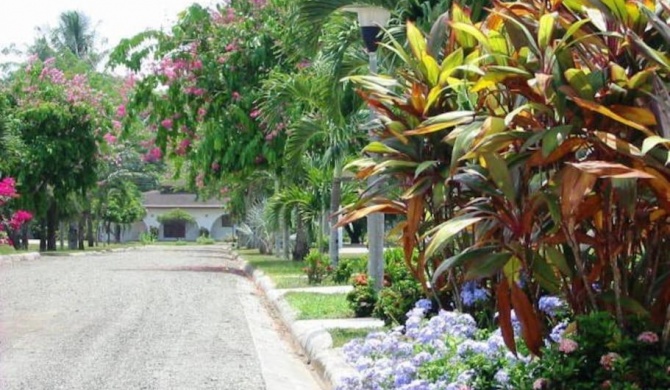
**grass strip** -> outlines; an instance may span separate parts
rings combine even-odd
[[[346,299],[346,294],[328,294],[297,292],[289,292],[284,296],[289,305],[298,311],[297,319],[326,319],[353,318],[354,314],[350,307]]]
[[[333,342],[333,347],[337,348],[341,347],[348,342],[354,339],[360,338],[364,338],[370,333],[385,330],[384,328],[336,328],[334,329],[329,329],[329,332],[332,338]]]

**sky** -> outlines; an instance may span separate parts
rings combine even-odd
[[[2,0],[2,6],[0,10],[0,49],[15,43],[19,49],[23,49],[32,42],[36,35],[36,27],[56,26],[58,22],[58,17],[61,12],[71,10],[78,10],[89,16],[100,38],[105,38],[109,42],[102,48],[107,49],[113,48],[122,38],[130,37],[147,29],[168,28],[176,19],[177,14],[194,2],[206,5],[215,4],[214,0],[35,0]]]

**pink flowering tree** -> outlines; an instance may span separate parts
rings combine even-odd
[[[10,177],[6,177],[0,181],[0,244],[7,244],[12,245],[17,249],[27,249],[27,229],[24,229],[26,223],[32,219],[32,214],[24,210],[19,210],[12,212],[11,208],[8,207],[8,203],[19,196],[16,190],[16,184],[14,179]]]
[[[14,168],[19,187],[24,196],[19,200],[22,206],[34,212],[39,221],[43,239],[41,249],[55,250],[58,219],[72,195],[84,195],[96,182],[99,151],[99,143],[109,124],[105,116],[105,94],[91,87],[86,74],[69,75],[57,67],[53,59],[42,61],[33,58],[25,67],[14,73],[8,92],[15,103],[12,112],[16,122],[12,130],[22,146],[18,149],[21,163]]]
[[[298,59],[290,54],[291,48],[283,47],[292,29],[286,23],[289,0],[264,1],[234,0],[215,9],[208,9],[195,5],[186,10],[169,33],[153,31],[122,41],[112,54],[112,65],[123,65],[133,71],[141,74],[124,109],[126,116],[123,122],[126,129],[139,120],[154,133],[154,148],[149,148],[146,159],[150,161],[168,158],[185,171],[192,185],[203,191],[207,189],[219,191],[224,181],[231,190],[229,196],[235,196],[236,183],[246,183],[252,172],[276,170],[282,158],[285,135],[278,127],[269,128],[262,120],[257,102],[262,93],[260,84],[273,70],[294,67]]]

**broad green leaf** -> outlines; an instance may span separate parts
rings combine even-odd
[[[420,164],[419,165],[416,169],[415,172],[415,178],[417,177],[426,170],[433,167],[437,166],[439,163],[439,161],[431,160],[429,161],[425,161]]]
[[[440,68],[437,62],[433,57],[429,55],[425,55],[422,59],[422,64],[426,71],[426,77],[428,82],[431,87],[437,85],[440,73]]]
[[[550,293],[555,294],[559,293],[561,280],[556,275],[554,271],[550,265],[542,258],[536,255],[532,263],[533,275],[538,281],[540,285]]]
[[[458,48],[458,49],[449,54],[442,62],[442,64],[439,79],[439,85],[445,85],[448,79],[452,73],[458,66],[463,65],[464,57],[463,48]]]
[[[644,40],[634,33],[633,32],[629,32],[628,36],[637,48],[647,56],[651,60],[659,64],[664,67],[666,71],[670,70],[670,61],[667,56],[667,55],[662,52],[656,50],[647,45]]]
[[[565,77],[572,88],[578,93],[581,98],[589,100],[593,100],[595,92],[584,71],[579,69],[568,69],[565,73]]]
[[[486,162],[487,168],[495,184],[503,193],[510,202],[515,203],[516,197],[516,192],[513,183],[506,161],[498,153],[485,153],[481,156]]]
[[[542,138],[542,156],[547,157],[553,152],[568,135],[572,129],[573,125],[566,125],[560,126],[547,130]]]
[[[426,48],[426,42],[424,37],[422,33],[416,28],[415,24],[411,22],[407,22],[407,36],[409,44],[415,58],[421,61],[423,57],[427,55]]]
[[[489,46],[488,38],[477,28],[471,24],[460,22],[452,22],[451,27],[455,30],[463,32],[470,35],[476,39],[482,46],[487,47]]]
[[[439,277],[446,272],[455,267],[458,267],[462,265],[466,262],[477,260],[481,260],[490,254],[496,248],[492,247],[483,247],[485,248],[470,249],[470,248],[456,255],[444,260],[435,270],[432,279],[432,284],[434,285]]]
[[[426,250],[426,258],[429,259],[443,249],[445,245],[449,243],[452,238],[463,230],[480,221],[484,218],[481,217],[459,217],[448,220],[437,227],[428,233],[432,234],[430,242]]]
[[[476,112],[472,111],[454,111],[452,112],[448,112],[431,118],[425,121],[416,129],[405,132],[406,135],[419,135],[426,134],[438,131],[461,124],[471,122],[474,120]]]
[[[538,43],[539,47],[543,52],[549,46],[553,35],[555,23],[556,23],[557,13],[554,12],[545,14],[541,16],[538,31]]]
[[[545,258],[562,273],[565,277],[570,277],[573,276],[572,269],[568,264],[562,252],[553,246],[546,246],[544,249]]]
[[[485,255],[478,259],[474,259],[468,262],[466,271],[464,277],[467,280],[471,280],[490,277],[499,272],[509,261],[512,255],[507,252],[499,252],[497,253],[492,253]]]
[[[562,36],[561,40],[557,46],[555,51],[558,51],[568,45],[568,40],[583,26],[591,22],[591,19],[582,19],[576,22],[571,24],[564,35]]]
[[[518,284],[521,282],[521,272],[523,269],[523,265],[520,259],[515,256],[511,256],[508,261],[504,264],[503,268],[503,272],[508,281]]]
[[[396,154],[400,153],[400,152],[392,148],[387,145],[377,141],[374,141],[367,145],[363,150],[364,154],[365,153],[390,154]]]
[[[458,31],[452,31],[459,45],[464,48],[473,48],[476,44],[476,39],[472,35]],[[457,22],[472,25],[472,22],[468,16],[458,4],[454,3],[452,7],[452,16],[451,20]]]

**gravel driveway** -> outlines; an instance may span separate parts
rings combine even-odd
[[[217,247],[164,247],[154,246],[131,251],[78,257],[44,257],[39,260],[0,264],[0,389],[88,389],[288,389],[320,389],[310,372],[279,337],[277,327],[267,314],[250,282],[237,272],[239,265],[230,260]]]

